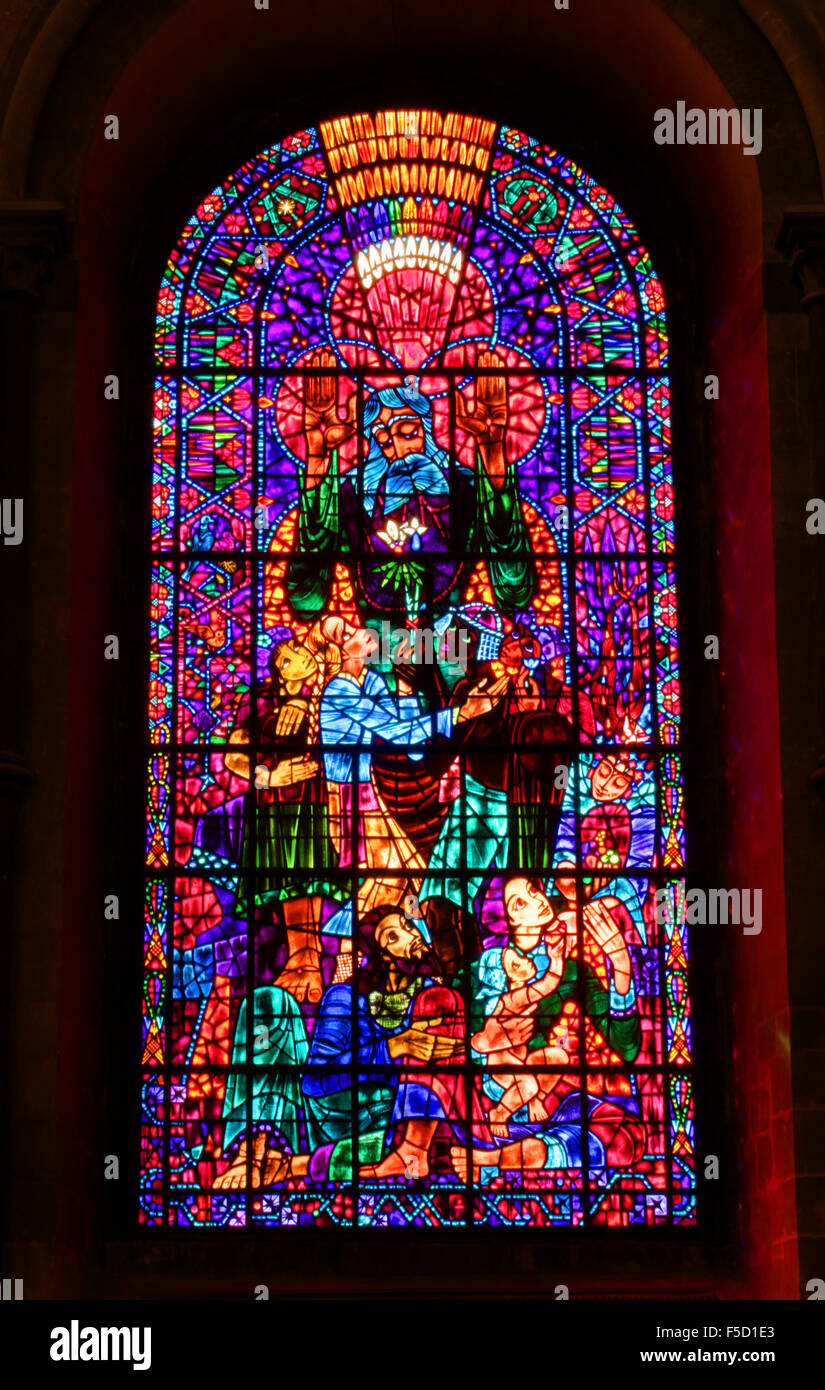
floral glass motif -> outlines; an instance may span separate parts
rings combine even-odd
[[[610,194],[563,154],[514,129],[474,117],[411,109],[345,117],[293,135],[243,164],[199,205],[169,256],[157,308],[144,974],[140,1219],[152,1226],[679,1226],[695,1221],[688,951],[680,911],[684,834],[666,316],[661,284],[632,224]],[[656,911],[664,888],[674,910]]]

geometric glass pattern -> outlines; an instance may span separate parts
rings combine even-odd
[[[293,135],[246,162],[203,199],[171,252],[157,302],[144,958],[140,1220],[151,1226],[573,1227],[690,1225],[695,1219],[690,1002],[683,912],[684,824],[666,317],[662,287],[634,227],[612,196],[568,158],[518,130],[458,113],[406,110],[348,116]]]

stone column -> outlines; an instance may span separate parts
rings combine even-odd
[[[12,865],[6,850],[10,842],[17,803],[31,777],[25,750],[25,612],[27,564],[26,530],[32,524],[30,487],[33,425],[35,325],[40,287],[57,252],[65,242],[65,221],[60,205],[30,203],[18,204],[0,203],[0,499],[21,503],[22,537],[19,544],[10,543],[14,538],[3,534],[0,558],[0,629],[3,641],[3,674],[0,686],[0,902],[9,905]]]
[[[825,1164],[825,1098],[822,1079],[825,1062],[825,943],[822,902],[825,849],[825,810],[813,789],[825,800],[825,536],[806,534],[806,503],[813,497],[825,499],[825,204],[790,207],[782,218],[776,245],[789,260],[808,322],[808,346],[798,348],[793,371],[783,375],[783,399],[776,400],[777,413],[790,412],[802,447],[793,463],[793,476],[774,477],[775,537],[782,741],[783,823],[787,923],[794,1151],[801,1296],[812,1278],[825,1279],[825,1237],[822,1233],[821,1175]]]
[[[801,293],[801,307],[808,316],[810,349],[810,405],[812,478],[815,489],[811,495],[825,500],[825,204],[792,207],[783,215],[777,238],[777,248],[790,260],[793,277]],[[825,727],[816,731],[823,750],[818,763],[812,770],[812,782],[825,800]],[[815,587],[811,597],[817,612],[821,615],[823,599],[825,560],[824,551],[821,564],[817,565]],[[811,657],[819,666],[821,689],[825,687],[825,662],[812,643]]]
[[[783,216],[777,239],[777,247],[790,260],[792,273],[801,293],[801,306],[808,316],[810,332],[811,362],[814,389],[812,395],[814,457],[819,481],[825,488],[825,391],[820,387],[825,378],[825,204],[790,208]]]
[[[62,206],[51,203],[0,203],[0,497],[3,501],[3,533],[0,537],[0,778],[0,918],[4,924],[0,939],[0,1009],[3,1019],[4,1090],[0,1104],[3,1131],[9,1126],[10,1109],[6,1085],[9,1078],[12,958],[16,936],[15,909],[21,802],[34,775],[27,746],[27,676],[32,638],[27,628],[27,595],[34,503],[32,483],[35,420],[36,326],[40,291],[55,257],[66,245],[66,225]],[[22,525],[19,535],[7,534],[16,520]],[[10,1153],[9,1135],[2,1135],[3,1152]]]

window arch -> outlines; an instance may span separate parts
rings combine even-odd
[[[244,164],[202,202],[171,253],[157,304],[141,1217],[150,1225],[680,1225],[696,1217],[685,927],[678,921],[684,846],[665,301],[649,257],[615,199],[569,159],[519,131],[471,116],[412,110],[336,119],[292,136]]]

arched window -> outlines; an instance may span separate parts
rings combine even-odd
[[[244,164],[203,200],[172,251],[158,300],[146,905],[141,1213],[145,1223],[185,1226],[469,1226],[684,1225],[696,1219],[686,947],[679,909],[684,858],[666,328],[662,287],[633,226],[609,193],[566,157],[520,131],[475,117],[413,110],[344,117],[295,134]]]

